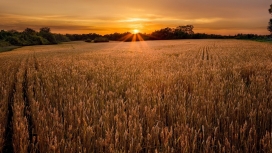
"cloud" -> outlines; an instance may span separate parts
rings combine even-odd
[[[82,32],[86,33],[91,32],[99,32],[103,33],[112,32],[122,32],[129,31],[134,28],[138,28],[143,32],[149,32],[166,27],[175,27],[180,25],[193,24],[196,30],[203,29],[216,31],[222,29],[228,29],[239,32],[241,29],[248,30],[256,28],[264,28],[261,34],[266,33],[266,28],[268,20],[271,16],[269,15],[267,10],[271,2],[264,0],[205,0],[147,0],[139,0],[135,1],[121,0],[104,0],[94,1],[80,0],[76,1],[72,0],[52,0],[42,1],[24,0],[12,1],[0,0],[0,19],[1,17],[0,29],[14,29],[21,30],[27,27],[40,27],[47,26],[52,27],[52,30],[56,29],[57,32]]]

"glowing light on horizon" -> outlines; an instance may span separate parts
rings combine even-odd
[[[138,29],[134,29],[133,32],[134,34],[138,34],[139,32],[139,30]]]

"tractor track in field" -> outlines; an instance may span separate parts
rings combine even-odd
[[[209,48],[210,47],[206,46],[202,49],[202,60],[207,60],[207,62],[210,58],[209,53]]]
[[[37,145],[37,135],[38,134],[34,133],[35,127],[31,109],[31,100],[29,96],[29,92],[28,90],[29,86],[28,77],[29,61],[28,63],[29,59],[28,57],[25,62],[20,61],[16,71],[14,73],[14,79],[11,85],[11,88],[9,92],[8,99],[8,104],[7,123],[5,129],[5,135],[4,133],[5,143],[1,152],[6,153],[14,153],[13,139],[14,131],[13,129],[14,125],[13,126],[14,118],[13,119],[14,111],[14,101],[15,95],[17,91],[16,86],[20,83],[22,87],[22,91],[24,110],[23,109],[24,116],[27,120],[27,122],[29,141],[28,152],[39,152],[39,149]],[[24,71],[22,75],[19,76],[18,73],[20,73],[20,69]],[[19,78],[17,77],[22,77],[22,82],[19,82]],[[25,66],[21,66],[24,62]],[[36,70],[36,65],[35,67],[34,67]]]
[[[28,87],[27,72],[27,68],[25,68],[25,72],[24,72],[22,85],[23,89],[23,93],[24,107],[24,116],[25,116],[27,120],[28,128],[29,140],[30,144],[32,143],[32,139],[33,135],[32,131],[33,125],[33,121],[31,111],[30,104],[30,100],[28,94]],[[30,151],[30,146],[28,149],[29,153]]]
[[[18,81],[17,79],[17,75],[19,72],[19,70],[20,66],[18,66],[16,71],[14,73],[14,79],[11,85],[11,88],[9,92],[8,99],[8,108],[7,119],[7,123],[5,129],[4,140],[5,138],[5,143],[2,150],[3,153],[12,153],[14,152],[13,143],[13,114],[14,98],[16,91],[16,85]]]
[[[39,149],[37,149],[37,135],[35,132],[35,126],[32,113],[31,106],[31,100],[30,100],[28,88],[29,88],[28,78],[29,60],[30,59],[27,59],[25,68],[23,76],[22,88],[24,104],[24,116],[26,117],[28,126],[29,144],[28,148],[28,152],[38,152]],[[34,66],[35,70],[36,68],[36,63]]]

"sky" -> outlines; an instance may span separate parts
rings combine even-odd
[[[53,33],[66,33],[75,34],[90,33],[107,34],[117,32],[132,32],[136,29],[143,33],[147,33],[167,27],[174,28],[181,25],[194,25],[194,33],[203,33],[229,35],[240,33],[269,34],[267,28],[269,19],[272,17],[268,12],[269,7],[272,2],[271,0],[134,0],[136,1],[128,0],[0,0],[0,29],[7,30],[15,29],[13,30],[23,31],[26,27],[38,30],[42,27],[50,27]]]

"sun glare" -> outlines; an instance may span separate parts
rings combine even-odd
[[[134,29],[133,32],[134,34],[138,34],[139,32],[139,30],[138,29]]]

